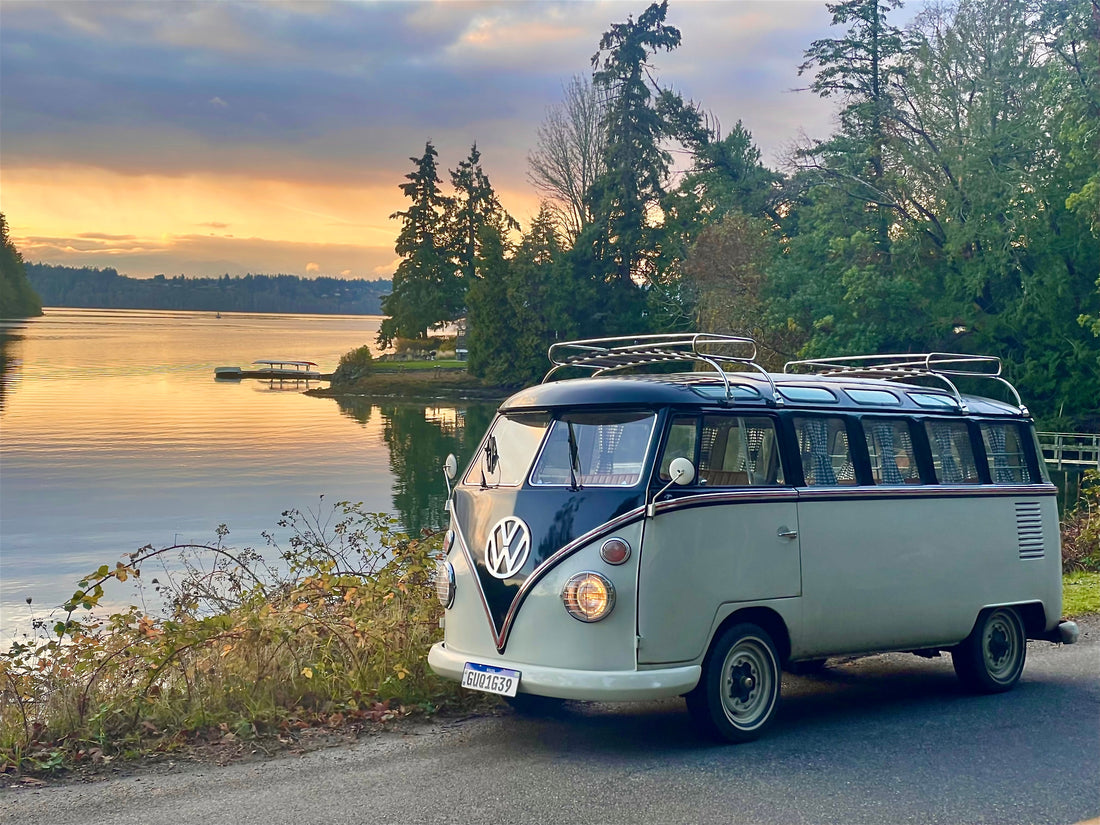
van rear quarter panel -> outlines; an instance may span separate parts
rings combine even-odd
[[[822,492],[812,492],[798,503],[803,567],[803,633],[792,645],[794,654],[806,656],[954,645],[969,633],[981,608],[992,605],[1043,602],[1048,627],[1052,626],[1061,610],[1059,533],[1055,499],[1043,489],[1017,496],[987,487],[982,490],[922,489],[890,498],[860,497],[860,490],[834,497],[813,498]],[[1016,504],[1038,505],[1042,517],[1043,557],[1022,559]]]

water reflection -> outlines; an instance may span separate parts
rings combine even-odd
[[[376,406],[366,399],[343,398],[336,400],[341,412],[366,426],[376,411],[381,415],[384,441],[389,451],[389,465],[393,478],[393,507],[408,532],[417,533],[424,529],[438,529],[446,525],[446,488],[441,467],[447,453],[455,453],[460,467],[465,466],[489,424],[496,409],[495,403],[465,402],[463,406],[428,406],[421,404],[393,403]]]
[[[14,388],[20,377],[22,362],[21,351],[22,337],[19,333],[20,327],[0,327],[0,413],[4,410],[6,397]]]

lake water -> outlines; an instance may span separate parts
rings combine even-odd
[[[434,405],[314,398],[301,394],[302,385],[249,381],[214,381],[214,366],[248,364],[259,357],[317,361],[322,372],[332,372],[343,352],[374,341],[381,318],[363,316],[250,315],[126,310],[47,309],[43,318],[0,322],[0,643],[22,630],[32,613],[40,618],[68,597],[81,576],[147,544],[213,541],[219,523],[230,527],[229,544],[263,548],[262,531],[274,531],[283,510],[324,507],[339,500],[362,501],[368,510],[394,512],[411,531],[442,523],[445,488],[439,465],[449,451],[464,459],[490,420],[494,405],[441,402]]]

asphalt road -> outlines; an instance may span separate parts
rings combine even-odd
[[[531,721],[504,710],[496,715],[422,725],[369,737],[354,745],[224,767],[189,765],[84,784],[70,783],[0,791],[0,822],[11,825],[235,823],[239,825],[293,823],[669,823],[1074,823],[1100,815],[1100,626],[1093,616],[1079,645],[1064,647],[1032,642],[1022,682],[1008,695],[974,697],[961,693],[947,657],[929,661],[908,655],[886,655],[833,665],[820,677],[785,677],[781,715],[765,739],[743,746],[716,746],[697,739],[681,700],[645,704],[569,705],[561,718]]]

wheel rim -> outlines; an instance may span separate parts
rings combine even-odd
[[[750,730],[766,721],[774,700],[777,681],[775,660],[766,644],[755,638],[744,638],[732,647],[726,657],[722,670],[721,698],[723,710],[730,723],[743,730]]]
[[[982,649],[984,664],[988,674],[994,681],[1002,683],[1011,681],[1014,677],[1019,665],[1023,643],[1020,628],[1012,615],[1002,611],[996,611],[991,616],[984,629]]]

